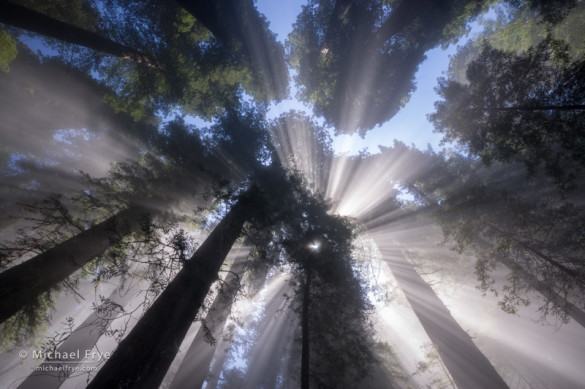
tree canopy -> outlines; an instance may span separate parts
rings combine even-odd
[[[445,135],[444,141],[456,141],[474,155],[480,156],[484,162],[489,163],[493,160],[524,162],[530,171],[534,171],[542,164],[547,173],[563,187],[573,185],[579,176],[584,163],[582,150],[584,141],[583,116],[585,109],[583,91],[584,61],[570,64],[566,45],[548,38],[522,56],[485,47],[480,56],[467,67],[467,85],[445,79],[440,79],[437,91],[443,100],[436,103],[437,112],[429,116],[437,130]]]
[[[351,133],[358,131],[363,135],[368,130],[389,120],[405,105],[415,87],[414,76],[427,50],[450,41],[460,35],[468,19],[481,11],[487,2],[446,1],[417,3],[400,1],[389,4],[383,1],[311,1],[303,9],[288,40],[288,59],[297,72],[295,79],[300,86],[299,97],[313,104],[316,113],[323,116],[328,124],[332,125],[337,133]]]

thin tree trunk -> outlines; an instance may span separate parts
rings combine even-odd
[[[564,297],[555,292],[552,288],[546,285],[536,277],[517,264],[511,261],[506,261],[502,263],[507,266],[510,270],[518,272],[526,281],[533,288],[542,295],[549,301],[558,301],[562,303],[558,304],[554,304],[563,306],[567,315],[582,326],[585,327],[585,312],[580,308],[569,301]]]
[[[206,378],[206,389],[218,389],[219,381],[227,355],[227,347],[222,347],[217,349],[208,374]]]
[[[487,223],[488,226],[498,232],[501,236],[505,238],[509,238],[519,246],[544,260],[547,263],[556,268],[567,275],[571,277],[581,284],[585,286],[585,281],[582,275],[574,270],[557,261],[552,257],[513,237],[513,235],[507,233],[498,227],[490,223]]]
[[[0,274],[0,323],[5,321],[25,306],[35,302],[38,297],[56,286],[93,259],[102,255],[112,244],[129,234],[140,230],[140,216],[144,211],[137,207],[131,207],[37,256],[7,270]]]
[[[563,306],[566,308],[566,314],[582,326],[585,327],[585,312],[580,308],[569,301],[564,297],[555,292],[553,288],[546,285],[535,276],[527,271],[521,266],[510,260],[503,260],[502,263],[512,271],[519,273],[524,280],[533,288],[548,300],[553,301],[561,301]],[[476,244],[483,250],[489,250],[490,244],[484,239],[476,236],[475,240]]]
[[[452,317],[448,309],[407,260],[399,249],[390,250],[386,249],[381,251],[417,317],[440,354],[441,358],[456,384],[458,388],[493,389],[508,389],[509,387],[484,355],[473,342],[468,333],[460,327],[456,320]]]
[[[98,313],[97,309],[90,314],[78,328],[73,331],[70,335],[57,349],[58,353],[65,354],[78,353],[80,357],[78,360],[66,360],[61,362],[58,360],[46,360],[30,375],[18,386],[18,389],[58,389],[83,361],[86,351],[91,352],[98,340],[103,334],[104,327],[107,322],[116,318],[120,311],[116,309],[109,310],[103,313]],[[109,299],[113,302],[122,306],[129,302],[133,296],[129,291],[124,291],[120,296],[120,290],[116,290],[110,295]]]
[[[235,295],[239,288],[240,279],[244,271],[244,265],[245,255],[239,254],[231,268],[205,318],[205,322],[208,332],[202,326],[197,333],[170,385],[170,389],[197,388],[201,388],[208,375],[215,350],[217,340],[221,335],[226,322],[231,310]],[[209,343],[208,335],[213,337],[214,343]]]
[[[310,363],[309,365],[310,353],[310,334],[309,323],[310,295],[311,273],[311,268],[307,266],[306,273],[306,277],[303,290],[302,313],[302,341],[301,364],[301,389],[309,389],[309,371]]]
[[[163,379],[212,284],[217,278],[219,270],[236,239],[240,236],[244,224],[254,210],[252,206],[240,199],[209,236],[183,268],[120,344],[114,353],[90,383],[88,388],[158,388]]]
[[[94,50],[139,63],[143,63],[149,67],[158,68],[160,67],[155,58],[150,55],[146,54],[103,37],[97,34],[57,20],[43,14],[5,0],[0,0],[0,22],[70,43],[75,44]]]

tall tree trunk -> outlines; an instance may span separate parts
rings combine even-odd
[[[103,37],[97,34],[57,20],[43,14],[5,0],[0,0],[0,22],[70,43],[75,44],[94,50],[139,63],[143,63],[150,67],[156,68],[160,67],[156,59],[150,55],[146,54]]]
[[[412,308],[432,342],[436,347],[441,358],[456,384],[458,388],[491,389],[508,389],[509,387],[484,355],[473,342],[468,333],[460,327],[447,308],[427,283],[420,276],[398,248],[392,249],[384,248],[382,252],[386,262],[390,267]]]
[[[137,207],[131,207],[37,256],[7,270],[0,274],[0,323],[5,321],[25,306],[32,303],[43,293],[48,291],[56,286],[93,259],[102,255],[112,244],[129,234],[140,230],[140,216],[144,211]]]
[[[238,252],[238,256],[233,264],[205,318],[205,323],[206,329],[202,326],[197,333],[170,385],[170,389],[194,388],[201,388],[209,372],[210,367],[216,347],[216,343],[217,339],[221,334],[230,312],[235,297],[235,293],[238,291],[240,279],[244,271],[244,261],[246,256]],[[209,343],[209,335],[213,337],[214,343]]]
[[[310,339],[309,318],[310,300],[311,268],[307,267],[305,271],[306,273],[306,277],[303,290],[302,313],[302,341],[301,364],[301,389],[309,389],[309,371],[310,363],[309,365],[310,353]]]
[[[162,381],[213,282],[217,279],[219,270],[236,239],[240,236],[244,224],[250,217],[255,208],[242,198],[232,208],[176,276],[118,347],[112,356],[89,384],[88,388],[158,388]]]

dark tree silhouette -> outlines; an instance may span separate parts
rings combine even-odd
[[[412,308],[437,350],[449,372],[458,387],[491,388],[508,388],[508,386],[481,351],[476,346],[467,332],[454,319],[447,308],[430,287],[420,276],[398,247],[393,249],[384,244],[385,237],[378,235],[375,239],[379,241],[383,256],[388,264],[406,296]]]
[[[357,385],[373,371],[375,360],[368,321],[371,308],[366,297],[364,282],[352,268],[351,252],[354,235],[354,226],[345,218],[327,214],[327,204],[306,195],[300,202],[301,209],[299,222],[292,224],[282,238],[282,245],[293,262],[298,268],[298,311],[301,327],[301,347],[300,384],[303,389],[312,386],[339,387]]]
[[[489,276],[499,262],[511,269],[499,303],[504,312],[514,313],[529,302],[526,291],[534,289],[541,293],[545,301],[539,308],[543,317],[551,315],[565,322],[572,313],[579,322],[579,310],[574,309],[583,306],[583,295],[585,276],[582,257],[584,243],[581,231],[583,227],[582,209],[577,201],[572,201],[557,193],[556,189],[546,177],[526,178],[521,165],[504,165],[495,163],[487,169],[476,161],[460,156],[436,165],[433,175],[422,176],[410,185],[410,190],[428,209],[442,229],[446,237],[455,242],[455,249],[461,252],[469,250],[477,255],[476,273],[481,287],[484,291],[492,289],[493,280]]]
[[[236,293],[240,290],[240,281],[245,269],[245,257],[241,251],[247,251],[241,248],[236,255],[234,262],[230,268],[229,272],[223,281],[219,290],[205,317],[202,321],[201,326],[186,353],[182,362],[172,380],[170,387],[172,389],[181,389],[186,386],[201,387],[205,381],[209,371],[216,348],[217,343],[229,315],[231,307],[236,297]]]
[[[51,294],[77,270],[100,256],[91,269],[96,282],[112,276],[128,276],[130,256],[148,267],[149,292],[156,290],[157,297],[90,383],[89,388],[159,388],[190,326],[203,312],[201,308],[237,239],[243,235],[253,244],[254,288],[259,288],[274,264],[290,270],[292,296],[272,298],[266,309],[274,312],[285,300],[300,318],[278,326],[266,338],[287,355],[270,361],[260,375],[258,362],[243,375],[238,369],[224,370],[225,385],[237,385],[248,380],[271,386],[299,381],[301,387],[360,387],[371,374],[389,372],[376,366],[382,345],[375,340],[366,280],[352,257],[357,228],[349,218],[333,215],[323,196],[336,159],[327,129],[301,113],[291,112],[267,123],[268,102],[285,98],[288,92],[287,60],[295,70],[301,98],[309,102],[336,134],[365,132],[391,118],[404,106],[415,88],[414,75],[429,49],[452,42],[464,32],[467,23],[493,2],[486,0],[394,0],[310,0],[299,15],[285,52],[252,0],[193,1],[121,0],[75,1],[70,12],[61,12],[68,2],[21,1],[31,9],[0,0],[0,20],[11,34],[21,34],[19,27],[51,38],[42,41],[59,50],[60,58],[35,57],[1,30],[0,42],[11,47],[0,59],[1,69],[12,73],[0,74],[0,87],[8,93],[0,112],[9,118],[0,128],[11,135],[0,147],[3,181],[12,185],[1,209],[10,208],[21,193],[36,201],[79,169],[67,151],[78,146],[76,141],[57,153],[47,145],[69,128],[113,135],[111,146],[127,140],[130,160],[114,160],[107,177],[80,179],[69,193],[51,194],[77,209],[57,208],[68,229],[51,214],[38,222],[52,233],[34,235],[33,220],[21,223],[28,233],[14,233],[35,257],[17,257],[28,250],[3,244],[0,262],[25,260],[0,274],[0,323],[32,310],[31,318],[44,320]],[[510,271],[499,305],[513,314],[533,289],[545,298],[542,314],[582,321],[585,280],[582,200],[574,189],[584,183],[584,61],[570,63],[565,46],[550,39],[520,56],[486,47],[467,72],[469,84],[441,80],[438,90],[443,98],[431,118],[447,141],[457,141],[471,156],[447,152],[421,151],[398,142],[375,155],[361,154],[343,159],[347,174],[336,188],[342,197],[355,187],[354,181],[364,170],[376,171],[383,194],[359,211],[360,222],[373,233],[416,314],[458,387],[508,388],[504,381],[387,234],[385,228],[431,215],[460,251],[469,250],[477,257],[477,272],[483,291],[492,288],[491,271],[503,263]],[[220,291],[185,359],[201,358],[196,377],[183,364],[172,385],[178,387],[193,379],[201,385],[210,366],[214,347],[201,347],[222,331],[234,296]],[[164,226],[164,214],[210,211],[219,203],[229,210],[189,260],[187,234]],[[508,0],[515,6],[534,13],[549,26],[558,22],[577,1]],[[78,81],[91,117],[89,126],[78,111],[54,108],[73,105],[76,93],[57,90],[70,88],[63,73]],[[26,135],[37,140],[34,146],[19,137],[31,117],[11,115],[21,105],[30,107],[43,124]],[[93,344],[101,332],[88,334],[85,327],[72,336],[62,350]],[[214,122],[199,130],[179,118],[168,120],[168,116],[194,114]],[[287,338],[278,339],[277,330],[300,336],[300,343],[286,348]],[[224,286],[232,292],[240,285],[234,273],[226,278]],[[413,201],[398,201],[397,189],[411,192]],[[243,352],[252,357],[265,350],[256,344]],[[20,82],[49,75],[50,83]],[[155,251],[164,234],[170,235],[160,252]],[[268,331],[270,317],[255,328]],[[393,372],[382,384],[393,386]],[[24,384],[38,385],[33,374]],[[142,216],[156,209],[157,219]],[[20,222],[2,223],[6,230]],[[246,272],[236,262],[235,273]],[[216,387],[219,374],[208,383]],[[167,251],[174,251],[165,266]],[[262,334],[253,334],[259,345]]]
[[[549,175],[555,179],[561,188],[566,189],[576,185],[585,164],[583,149],[585,142],[584,122],[585,114],[585,97],[582,86],[585,75],[585,62],[581,61],[571,64],[567,54],[567,47],[559,42],[548,39],[524,54],[518,55],[485,47],[478,59],[470,64],[467,71],[468,85],[441,78],[437,91],[443,99],[436,103],[437,112],[429,116],[438,131],[444,134],[444,141],[456,141],[474,155],[480,156],[486,164],[494,160],[507,162],[516,161],[524,162],[532,173],[542,164]]]
[[[235,241],[240,235],[245,222],[249,219],[259,203],[252,193],[247,193],[241,197],[189,260],[185,262],[184,267],[152,305],[132,330],[119,345],[112,356],[89,384],[88,388],[119,387],[158,388],[175,356],[182,341],[193,321],[220,269],[226,256]]]
[[[145,211],[140,207],[131,207],[62,243],[29,260],[0,273],[0,324],[26,306],[35,302],[40,295],[50,290],[63,281],[90,261],[100,256],[110,247],[125,236],[131,233],[140,231],[141,226],[140,217]]]
[[[25,7],[6,0],[0,1],[0,22],[16,27],[41,34],[67,42],[80,45],[88,48],[94,50],[139,63],[143,63],[148,66],[157,68],[159,65],[155,58],[150,55],[123,45],[101,36],[98,34],[60,21]]]

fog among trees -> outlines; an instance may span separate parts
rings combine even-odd
[[[333,0],[297,2],[300,10],[286,37],[277,36],[260,3],[250,0],[193,1],[129,0],[0,0],[0,388],[488,388],[582,388],[585,380],[585,68],[584,48],[585,4],[576,0]],[[435,86],[434,112],[420,111],[442,138],[441,148],[421,148],[401,142],[401,129],[388,127],[387,143],[352,155],[335,149],[335,137],[355,133],[363,137],[398,114],[416,92],[418,73],[431,49],[457,48]],[[291,100],[305,104],[306,112],[291,108]]]

